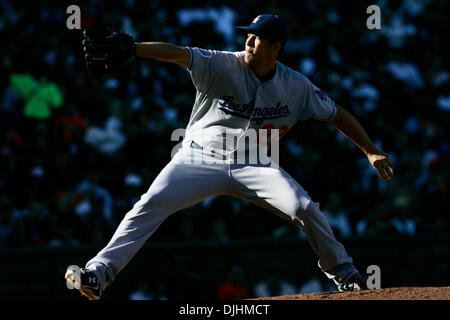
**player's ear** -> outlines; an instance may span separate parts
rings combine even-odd
[[[274,41],[271,45],[274,50],[274,52],[275,50],[278,56],[281,52],[281,48],[282,46],[281,42],[277,41]]]

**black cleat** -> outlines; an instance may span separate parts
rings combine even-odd
[[[346,283],[338,285],[337,287],[339,292],[350,291],[355,291],[368,290],[367,282],[369,275],[370,274],[364,274],[362,275],[358,273],[357,273],[351,277]]]
[[[81,294],[85,296],[90,300],[99,300],[102,294],[102,290],[96,275],[91,271],[81,268],[75,265],[70,265],[67,269],[65,274],[66,284],[70,290],[75,289],[79,290]]]

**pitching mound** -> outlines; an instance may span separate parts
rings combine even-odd
[[[338,292],[289,295],[275,297],[261,298],[253,299],[256,300],[450,300],[450,287],[399,287],[397,288],[388,288],[355,292]]]

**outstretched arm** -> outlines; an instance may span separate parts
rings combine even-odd
[[[159,42],[135,42],[136,50],[136,57],[151,58],[160,61],[162,61],[174,63],[184,67],[188,67],[190,60],[190,51],[186,47],[174,45],[169,43]]]
[[[372,166],[377,169],[380,176],[383,180],[390,180],[393,176],[393,166],[386,153],[376,147],[358,121],[348,112],[343,108],[336,104],[337,110],[337,114],[333,119],[329,120],[337,129],[340,132],[354,143],[364,152]]]

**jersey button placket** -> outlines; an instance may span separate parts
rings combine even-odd
[[[259,105],[260,107],[262,99],[262,94],[261,92],[263,89],[261,85],[259,85],[257,89],[256,94],[254,106],[255,110]],[[255,111],[254,111],[251,116],[250,121],[251,122],[252,118],[255,116],[257,116]],[[251,123],[249,123],[249,127],[251,124]]]
[[[238,139],[236,146],[236,150],[237,148],[241,138],[246,134],[248,130],[251,126],[251,122],[253,118],[254,114],[254,108],[252,112],[249,116],[246,128],[245,128],[243,133],[242,134]],[[258,87],[255,94],[254,104],[253,106],[255,109],[258,104],[259,106],[259,102],[261,98],[261,93],[260,95],[259,91],[261,87],[259,85]]]

